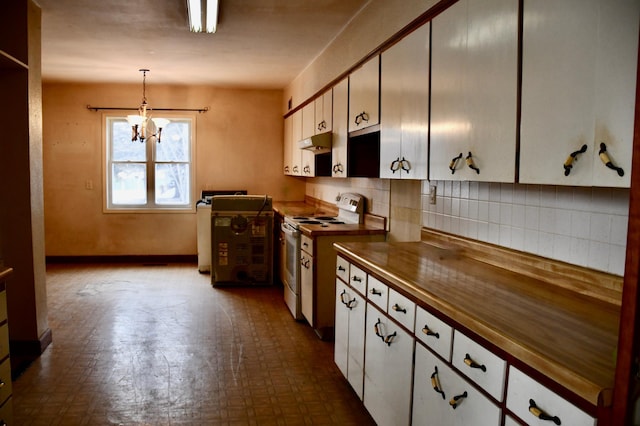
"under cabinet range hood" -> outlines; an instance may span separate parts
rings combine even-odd
[[[312,136],[309,138],[298,141],[298,147],[301,149],[310,150],[317,154],[325,153],[331,150],[332,142],[332,132],[326,132]]]

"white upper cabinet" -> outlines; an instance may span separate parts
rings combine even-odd
[[[524,183],[595,186],[626,187],[630,186],[634,116],[640,2],[636,0],[571,0],[548,2],[524,0],[521,143],[519,182]]]
[[[313,101],[303,107],[301,111],[302,117],[302,132],[299,140],[307,139],[316,134],[315,113],[315,105]],[[313,151],[307,149],[303,150],[298,147],[298,144],[296,140],[294,149],[297,149],[301,158],[301,163],[300,175],[307,177],[311,177],[315,176],[315,155]]]
[[[349,94],[348,79],[344,79],[333,87],[333,111],[332,115],[333,119],[332,128],[332,167],[331,176],[347,178],[347,153],[348,131],[348,110]]]
[[[284,119],[284,137],[283,158],[284,174],[288,175],[292,175],[293,161],[292,154],[294,149],[292,148],[293,142],[293,116],[289,116]]]
[[[430,166],[429,177],[434,180],[475,180],[491,182],[515,182],[516,149],[518,50],[518,0],[460,0],[432,20],[432,62]]]
[[[330,89],[315,100],[315,133],[317,134],[332,131],[332,103],[333,97],[332,90]]]
[[[380,178],[390,178],[427,179],[428,162],[429,96],[429,24],[427,23],[404,38],[381,55],[380,147]]]
[[[302,150],[298,146],[298,141],[302,139],[303,126],[302,121],[302,110],[298,110],[291,116],[292,120],[292,125],[291,138],[292,142],[290,146],[291,152],[291,164],[290,173],[291,175],[300,176],[302,175]]]
[[[315,127],[315,105],[313,101],[302,108],[302,129],[301,140],[309,138],[316,134]]]
[[[349,121],[348,128],[349,132],[358,130],[379,124],[379,106],[380,58],[378,55],[369,60],[359,68],[353,71],[349,76]]]

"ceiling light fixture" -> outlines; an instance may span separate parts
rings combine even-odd
[[[216,33],[218,14],[218,0],[187,0],[187,4],[190,30],[193,32],[203,32],[203,28],[208,33]]]
[[[140,140],[142,144],[147,139],[155,138],[158,143],[161,143],[161,130],[169,124],[170,120],[163,118],[153,118],[147,115],[148,104],[146,98],[146,74],[150,69],[140,69],[139,71],[143,73],[143,81],[142,85],[143,91],[143,96],[141,104],[138,110],[138,115],[128,115],[127,120],[132,128],[132,141]],[[149,118],[153,123],[157,131],[157,132],[147,136],[147,127],[149,124]]]

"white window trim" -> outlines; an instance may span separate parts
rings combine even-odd
[[[196,201],[196,184],[195,180],[196,174],[195,154],[196,150],[196,133],[197,122],[195,113],[168,114],[163,112],[162,117],[170,119],[191,120],[190,159],[190,202],[188,206],[154,206],[150,207],[130,206],[114,206],[110,205],[110,157],[109,142],[107,133],[108,127],[108,120],[114,118],[124,118],[132,112],[124,111],[116,111],[106,112],[102,114],[102,124],[101,128],[102,138],[102,167],[103,213],[146,213],[150,214],[165,213],[195,213],[196,209],[195,205]],[[147,166],[155,164],[153,159],[147,161]],[[147,141],[144,143],[157,143],[155,140],[151,142]]]

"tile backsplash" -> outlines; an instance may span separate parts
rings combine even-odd
[[[618,275],[624,275],[629,198],[629,189],[509,184],[477,182],[441,181],[422,181],[421,197],[423,226],[463,236]],[[436,187],[436,204],[430,204],[431,187]]]

